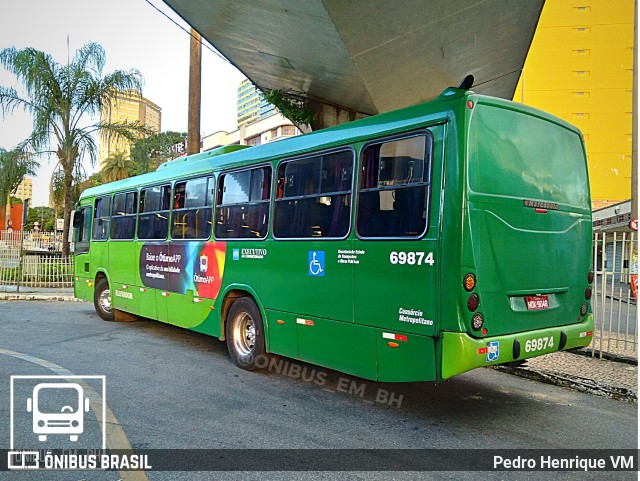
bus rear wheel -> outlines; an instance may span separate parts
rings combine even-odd
[[[252,298],[242,297],[233,303],[228,314],[225,329],[227,347],[232,361],[240,368],[250,371],[256,369],[266,354],[263,321],[258,307]]]
[[[110,321],[114,321],[115,316],[111,300],[111,296],[109,284],[107,278],[102,278],[95,284],[94,297],[94,306],[97,313],[103,320]]]

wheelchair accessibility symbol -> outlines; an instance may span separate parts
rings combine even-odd
[[[308,251],[308,275],[317,277],[324,276],[325,260],[325,251]]]

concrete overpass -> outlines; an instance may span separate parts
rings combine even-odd
[[[474,91],[505,98],[512,98],[545,0],[207,0],[163,0],[262,90],[279,89],[308,98],[318,121],[317,128],[418,103],[436,97],[446,86],[457,85],[468,73],[475,76]]]

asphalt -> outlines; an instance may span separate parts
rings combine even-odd
[[[588,348],[578,350],[557,352],[530,359],[523,363],[499,366],[493,368],[515,375],[588,393],[637,404],[638,386],[638,374],[637,357],[629,357],[611,348],[603,355]],[[73,288],[28,288],[22,287],[18,290],[11,286],[1,286],[0,291],[0,300],[25,300],[83,302],[73,297]]]

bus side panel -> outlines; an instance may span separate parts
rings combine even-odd
[[[422,335],[432,336],[436,335],[437,279],[437,266],[438,244],[436,240],[423,241],[382,241],[357,243],[358,263],[355,267],[355,319],[357,324],[379,327],[392,331],[411,332]],[[398,258],[399,254],[405,261],[401,264]]]
[[[269,242],[267,246],[267,252],[263,260],[243,259],[241,248],[239,260],[230,260],[229,267],[238,267],[231,272],[229,279],[244,278],[244,271],[252,287],[259,293],[266,308],[303,315],[352,322],[352,289],[353,281],[351,264],[341,263],[341,255],[338,251],[350,251],[353,247],[352,240],[311,241],[280,240]],[[246,263],[246,270],[239,270]]]
[[[191,327],[193,330],[219,338],[221,337],[220,324],[219,316],[215,315],[214,307],[215,303],[215,299],[201,298],[193,298],[192,314],[193,320]]]
[[[109,250],[109,269],[108,269],[110,281],[115,284],[132,285],[138,285],[139,275],[137,269],[131,267],[138,265],[139,252],[139,248],[135,242],[129,241],[112,240],[108,242]]]
[[[268,322],[269,344],[269,352],[293,358],[299,358],[298,341],[296,315],[272,310],[266,310]]]
[[[111,300],[114,308],[123,311],[136,314],[139,310],[138,303],[139,305],[139,289],[135,286],[128,284],[122,284],[111,281],[110,285],[111,291]]]
[[[355,324],[308,317],[297,317],[296,321],[300,351],[300,359],[305,361],[371,380],[375,380],[377,376],[376,330]]]
[[[77,274],[74,278],[74,297],[78,299],[83,299],[81,300],[90,301],[87,294],[88,290],[87,287],[88,279],[85,277],[77,276]]]
[[[106,272],[110,282],[111,282],[109,267],[109,247],[107,242],[103,241],[92,241],[90,252],[90,259],[91,272],[93,277],[97,276],[98,271]]]
[[[89,289],[89,284],[91,281],[89,278],[89,272],[90,260],[88,252],[87,254],[80,254],[75,256],[74,263],[74,297],[88,301],[92,301],[93,291]]]
[[[137,314],[141,315],[140,316],[152,319],[157,319],[157,315],[156,298],[155,289],[145,288],[138,288],[138,298],[139,296],[138,310]]]
[[[430,337],[409,334],[400,339],[393,339],[383,330],[377,330],[376,334],[378,354],[378,382],[397,382],[432,381],[437,379],[436,366],[435,339]]]
[[[194,301],[193,290],[187,290],[186,294],[171,292],[170,296],[170,300],[167,304],[167,314],[168,322],[177,326],[185,328],[191,328],[202,322],[205,318],[196,318],[196,311]]]

